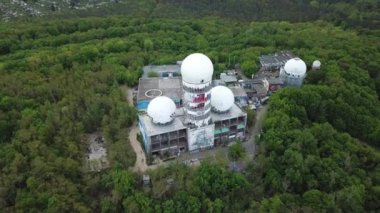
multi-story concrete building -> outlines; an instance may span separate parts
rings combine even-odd
[[[202,149],[211,148],[222,143],[226,143],[237,140],[239,138],[243,140],[245,136],[246,122],[246,113],[234,103],[234,96],[232,92],[229,88],[222,86],[212,87],[213,64],[207,56],[199,53],[195,53],[190,55],[184,59],[181,65],[181,71],[182,79],[181,90],[176,90],[176,92],[181,91],[183,103],[180,107],[170,98],[162,96],[152,99],[147,107],[147,114],[139,114],[139,125],[141,133],[143,137],[145,149],[148,155],[174,155],[179,152],[190,151],[196,151]]]

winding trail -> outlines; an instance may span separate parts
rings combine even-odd
[[[269,106],[269,104],[265,104],[267,105],[264,105],[256,111],[256,114],[254,126],[249,129],[251,137],[246,143],[242,143],[245,148],[248,155],[250,155],[251,159],[254,159],[258,153],[257,152],[258,150],[256,149],[257,147],[255,140],[256,140],[256,136],[260,134],[261,133],[263,121],[268,110]],[[235,71],[237,72],[240,77],[244,80],[251,80],[253,79],[247,77],[243,74],[241,69],[236,69]],[[261,72],[261,71],[262,70],[258,71]]]
[[[139,133],[139,129],[136,120],[133,125],[129,128],[129,133],[128,135],[131,146],[133,149],[136,155],[136,161],[134,166],[133,169],[134,172],[145,172],[148,168],[152,167],[153,168],[155,166],[150,166],[148,167],[145,154],[142,148],[140,143],[137,139],[137,134]],[[122,86],[121,88],[128,101],[128,103],[132,105],[133,107],[133,98],[132,89],[131,89],[126,86]]]
[[[139,132],[136,122],[135,122],[133,126],[130,129],[129,136],[129,140],[134,151],[135,151],[136,155],[136,161],[134,166],[133,169],[134,172],[145,172],[148,168],[146,161],[146,157],[144,152],[138,140],[137,139],[137,135]]]
[[[259,135],[261,132],[264,118],[267,113],[269,106],[267,103],[266,105],[264,105],[258,110],[256,112],[255,124],[251,130],[251,139],[247,144],[253,147],[246,147],[246,149],[248,153],[252,153],[253,156],[252,156],[254,159],[257,153],[256,144],[255,140],[257,135]]]

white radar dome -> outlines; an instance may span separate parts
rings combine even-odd
[[[228,110],[233,106],[234,102],[234,96],[231,90],[228,88],[224,86],[217,86],[211,89],[211,104],[214,111],[220,112],[224,112]]]
[[[173,120],[176,108],[176,106],[174,102],[169,98],[165,96],[160,96],[151,100],[147,108],[147,112],[148,116],[152,118],[153,123],[160,124],[165,124],[170,122]]]
[[[213,70],[213,66],[212,62],[206,55],[199,53],[193,53],[188,56],[182,61],[181,68],[181,73],[183,81],[187,83],[195,84],[199,84],[206,83],[212,80]]]
[[[284,67],[284,69],[288,74],[297,75],[303,76],[306,72],[307,68],[305,62],[299,58],[294,58],[287,61]]]
[[[315,69],[320,69],[321,63],[319,60],[315,60],[312,65],[312,68]]]

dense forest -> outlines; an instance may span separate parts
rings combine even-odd
[[[226,17],[235,18],[241,20],[254,20],[258,21],[279,20],[286,20],[296,22],[314,20],[320,18],[340,24],[342,26],[359,26],[369,28],[376,28],[380,23],[380,3],[376,1],[366,0],[367,1],[355,0],[336,0],[332,1],[324,0],[305,0],[297,1],[287,0],[283,1],[273,0],[224,0],[220,1],[214,0],[162,0],[159,2],[169,3],[169,5],[175,5],[187,11],[201,15],[207,15],[211,14]]]
[[[19,0],[19,2],[25,2],[28,6],[19,7],[23,3],[16,4],[10,0],[6,0],[2,5],[0,2],[0,14],[3,13],[3,18],[11,18],[15,14],[24,18],[32,16],[65,17],[82,17],[95,16],[118,15],[125,15],[131,17],[140,16],[154,18],[174,18],[215,16],[237,20],[250,21],[276,21],[280,20],[295,22],[299,22],[310,21],[320,19],[347,27],[366,28],[377,29],[380,24],[380,3],[375,0],[303,0],[296,1],[294,0],[141,0],[137,1],[131,0],[115,0],[111,1],[99,0],[69,0],[65,1],[45,0]]]
[[[380,51],[379,30],[357,32],[322,21],[302,23],[274,22],[241,22],[217,18],[187,19],[176,20],[172,19],[130,18],[120,16],[114,17],[53,20],[49,21],[34,20],[5,23],[0,24],[0,206],[5,212],[121,212],[295,212],[354,212],[375,211],[380,208],[380,155],[378,150],[380,139]],[[260,154],[243,173],[232,173],[224,163],[203,163],[199,168],[192,168],[178,162],[166,168],[159,168],[150,172],[153,185],[150,189],[141,187],[141,176],[127,169],[134,164],[135,156],[128,142],[128,128],[136,118],[136,111],[127,102],[120,85],[136,86],[143,65],[173,63],[194,52],[203,52],[211,58],[215,66],[215,75],[239,63],[248,77],[257,70],[258,56],[288,49],[310,64],[315,58],[322,61],[322,70],[309,72],[306,85],[300,89],[288,88],[272,95],[260,143]],[[101,130],[106,138],[111,168],[95,173],[87,172],[83,167],[85,156],[86,134]],[[174,180],[174,184],[167,185],[168,176]]]

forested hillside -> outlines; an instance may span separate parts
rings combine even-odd
[[[0,28],[0,208],[8,212],[19,211],[38,212],[42,210],[68,212],[187,212],[300,211],[360,212],[380,209],[380,161],[379,152],[370,146],[378,147],[380,139],[380,88],[379,35],[375,30],[367,34],[341,29],[323,21],[293,24],[286,22],[241,23],[214,18],[174,20],[170,19],[158,19],[129,18],[119,17],[76,19],[3,23]],[[178,164],[151,172],[153,188],[142,190],[138,176],[127,170],[134,163],[135,157],[127,140],[128,132],[126,128],[135,120],[134,108],[128,105],[119,88],[120,84],[136,85],[143,65],[173,63],[193,52],[202,52],[210,56],[215,66],[216,74],[239,63],[244,67],[247,75],[255,71],[259,55],[287,49],[292,51],[310,64],[314,59],[322,60],[322,69],[308,74],[307,85],[301,89],[286,89],[274,95],[271,99],[269,115],[265,123],[260,155],[244,174],[230,173],[223,164],[213,165],[203,164],[198,170]],[[82,168],[85,152],[84,135],[99,129],[105,133],[112,168],[99,173],[86,173]],[[167,177],[175,178],[175,184],[169,187],[165,186]]]
[[[380,24],[380,3],[375,0],[304,0],[300,1],[284,0],[177,0],[113,0],[109,1],[101,0],[68,0],[62,1],[40,0],[6,0],[0,4],[0,10],[3,14],[3,20],[7,20],[18,17],[40,16],[59,17],[74,17],[117,15],[125,15],[133,17],[166,17],[175,18],[207,16],[216,16],[248,21],[259,21],[282,20],[297,22],[301,22],[321,19],[333,22],[342,26],[359,27],[377,29]]]
[[[268,0],[264,1],[260,0],[225,0],[221,1],[211,0],[161,0],[171,5],[176,5],[186,10],[196,14],[202,15],[211,14],[226,17],[231,17],[244,20],[282,20],[297,21],[297,22],[314,20],[319,18],[331,21],[341,25],[356,26],[375,28],[380,25],[380,3],[377,1],[363,1],[353,0],[349,1],[339,0],[334,1],[322,0],[304,0],[300,1],[282,0]]]

